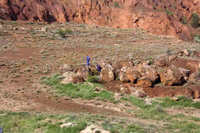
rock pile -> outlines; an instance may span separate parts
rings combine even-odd
[[[141,62],[134,64],[132,60],[126,60],[114,63],[114,66],[110,63],[103,63],[102,68],[100,73],[95,72],[96,69],[92,64],[90,68],[83,67],[76,69],[72,69],[72,67],[68,65],[64,65],[60,70],[65,73],[63,75],[64,78],[62,83],[67,83],[71,82],[76,83],[81,83],[88,79],[88,74],[93,75],[99,76],[99,82],[106,83],[116,81],[122,83],[115,89],[121,92],[130,93],[137,96],[142,97],[146,96],[143,90],[137,88],[140,87],[149,87],[153,88],[156,84],[160,84],[160,83],[164,86],[181,86],[189,81],[194,83],[200,79],[200,75],[199,71],[200,67],[200,60],[193,60],[179,57],[184,55],[186,56],[194,56],[195,54],[190,50],[185,50],[172,55],[170,54],[163,56],[163,55],[156,57],[152,63],[148,61]],[[133,86],[120,86],[123,84],[129,84]],[[195,91],[195,95],[199,95],[196,93]],[[183,55],[180,55],[181,52]]]

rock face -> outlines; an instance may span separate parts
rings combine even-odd
[[[198,1],[187,0],[169,1],[165,0],[161,1],[153,0],[128,0],[124,1],[120,0],[114,0],[110,1],[106,0],[50,0],[17,0],[13,1],[9,0],[0,0],[0,18],[10,20],[22,20],[48,22],[48,23],[55,22],[61,22],[74,21],[84,23],[104,26],[108,26],[116,28],[141,28],[146,30],[154,34],[175,36],[182,39],[193,39],[191,33],[198,32],[191,28],[182,23],[190,23],[192,14],[195,12],[200,14],[200,2]]]

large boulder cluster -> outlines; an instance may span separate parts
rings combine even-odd
[[[160,55],[154,59],[150,61],[143,61],[125,60],[114,63],[109,63],[103,62],[99,65],[101,65],[101,72],[98,72],[96,67],[91,64],[88,68],[84,66],[77,68],[71,66],[66,64],[60,68],[61,73],[64,78],[61,83],[66,84],[71,82],[76,83],[82,83],[88,79],[89,75],[98,77],[98,81],[101,83],[112,83],[116,85],[111,87],[114,87],[109,89],[112,91],[118,91],[132,94],[141,97],[147,96],[142,88],[153,88],[158,84],[162,86],[168,87],[173,86],[182,86],[186,83],[196,83],[200,78],[200,71],[199,73],[200,66],[200,62],[198,59],[192,60],[189,58],[183,58],[180,56],[192,56],[196,54],[191,51],[185,50],[174,54],[166,54]],[[116,83],[120,83],[117,86]]]
[[[155,58],[152,62],[148,61],[140,62],[136,64],[135,65],[133,60],[126,60],[114,63],[113,65],[109,65],[103,68],[100,74],[100,78],[105,82],[109,82],[115,80],[119,80],[123,83],[131,83],[136,85],[137,86],[148,87],[152,87],[156,84],[161,83],[164,85],[169,86],[178,86],[182,85],[187,82],[195,82],[199,77],[200,60],[194,60],[182,58],[179,56],[193,56],[198,52],[191,50],[183,50],[185,51],[180,51],[174,54],[171,54],[167,53],[159,56]],[[179,54],[182,53],[181,55]]]

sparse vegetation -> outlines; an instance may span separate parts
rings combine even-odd
[[[200,36],[195,36],[194,39],[195,41],[200,43]]]
[[[184,15],[181,20],[181,21],[183,24],[187,24],[188,22],[187,23],[187,19]]]
[[[96,98],[100,100],[105,101],[115,102],[115,99],[113,97],[113,93],[105,90],[103,86],[101,84],[95,83],[96,79],[97,78],[93,77],[89,80],[93,82],[94,83],[87,83],[87,82],[83,84],[74,84],[70,83],[66,84],[60,84],[61,78],[58,74],[55,74],[51,76],[53,77],[42,78],[44,84],[51,86],[54,89],[56,89],[58,94],[63,95],[70,96],[68,97],[75,98],[92,99]],[[98,88],[104,89],[102,91],[98,92],[95,91],[96,86]]]
[[[98,83],[99,82],[99,78],[96,76],[89,75],[88,78],[88,82],[94,83]]]
[[[194,27],[195,28],[199,26],[199,14],[197,13],[193,13],[191,18],[192,20],[191,24],[193,28]]]
[[[184,96],[182,96],[178,98],[180,100],[176,101],[172,100],[169,98],[163,98],[159,99],[163,102],[159,104],[162,106],[163,107],[170,107],[175,106],[184,107],[188,107],[199,108],[200,110],[200,102],[193,102],[193,100]]]
[[[72,34],[73,33],[72,30],[68,29],[63,30],[61,29],[60,28],[59,33],[63,38],[67,35],[65,34]]]
[[[114,7],[116,8],[120,8],[120,6],[118,2],[114,2]]]
[[[173,16],[173,13],[169,11],[166,9],[166,13],[171,16]]]

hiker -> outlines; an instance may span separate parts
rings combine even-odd
[[[88,55],[86,58],[87,62],[87,69],[89,67],[89,63],[90,59]]]
[[[98,63],[97,65],[97,69],[100,73],[101,71],[101,67]]]

